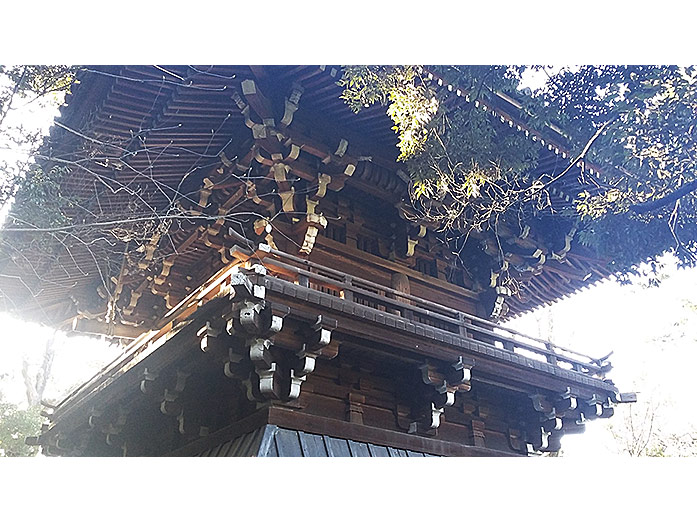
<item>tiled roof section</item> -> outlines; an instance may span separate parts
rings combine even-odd
[[[269,430],[270,426],[264,426],[240,436],[234,439],[214,447],[197,455],[200,457],[254,457],[259,455],[260,446],[266,435],[267,430]]]
[[[437,74],[427,68],[424,72],[429,80],[433,81],[438,87],[448,91],[468,104],[472,103],[478,109],[490,114],[492,118],[499,120],[514,130],[523,133],[530,140],[538,143],[544,148],[568,162],[574,159],[571,152],[567,146],[563,145],[565,138],[561,129],[553,125],[548,125],[548,132],[554,137],[546,136],[526,125],[520,115],[513,114],[523,108],[518,102],[505,94],[500,92],[491,93],[493,98],[494,102],[478,98],[468,91],[459,88],[455,85],[449,83]],[[579,159],[576,164],[582,172],[586,171],[593,176],[599,176],[602,172],[603,168],[584,159]]]
[[[83,71],[45,145],[46,155],[68,163],[82,158],[96,147],[93,139],[114,145],[102,151],[124,159],[122,164],[105,164],[97,160],[75,166],[63,183],[72,193],[86,198],[94,193],[95,178],[109,180],[118,186],[139,186],[151,207],[166,209],[179,187],[186,194],[199,189],[203,177],[219,161],[218,154],[224,150],[229,158],[244,154],[248,130],[229,96],[240,88],[241,80],[255,76],[249,66],[218,66],[210,68],[168,67],[168,71],[186,79],[186,83],[166,80],[161,69],[141,66],[109,66]],[[55,245],[56,256],[26,270],[24,260],[0,259],[0,309],[52,325],[69,325],[77,310],[104,315],[97,288],[110,288],[109,276],[117,273],[125,252],[122,243],[99,242],[71,246]],[[305,90],[296,119],[318,125],[310,130],[324,137],[338,132],[362,152],[380,153],[382,157],[356,171],[352,183],[362,182],[379,188],[390,200],[399,201],[407,195],[404,180],[393,174],[398,165],[387,161],[396,154],[396,136],[383,107],[373,106],[355,115],[340,98],[341,89],[336,83],[342,74],[340,66],[264,66],[261,71],[268,88],[279,93],[295,82],[301,82]],[[568,277],[569,270],[553,272],[549,265],[523,285],[525,293],[508,300],[511,316],[554,301],[609,276],[605,263],[575,245],[566,258],[577,278]],[[497,97],[497,105],[474,100],[456,87],[443,82],[440,88],[450,92],[455,104],[472,105],[501,120],[515,132],[521,132],[544,147],[533,176],[556,176],[568,166],[570,155],[557,144],[525,128],[512,104]],[[558,212],[571,208],[579,186],[579,176],[595,176],[595,167],[578,167],[550,187],[552,207]],[[201,238],[195,238],[176,256],[179,274],[188,274],[209,262],[204,258],[210,251]],[[169,230],[169,241],[160,241],[155,266],[193,234],[191,228],[177,223]],[[100,206],[116,213],[133,198],[122,191],[100,199]],[[140,313],[162,305],[160,297],[145,291],[139,303]],[[125,283],[131,291],[140,285],[135,275]],[[151,322],[154,315],[144,313],[133,321]],[[147,143],[149,154],[141,150]]]
[[[299,430],[292,430],[272,425],[266,425],[199,454],[200,457],[353,457],[435,457],[435,455],[426,453],[377,445],[323,435],[307,433]]]

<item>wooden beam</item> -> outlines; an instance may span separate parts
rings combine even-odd
[[[274,117],[271,101],[261,93],[255,81],[250,79],[242,81],[241,86],[243,95],[250,106],[256,113],[260,117],[263,119],[273,119]]]
[[[102,335],[119,338],[128,339],[134,339],[143,333],[146,329],[119,324],[108,324],[94,319],[78,318],[74,323],[73,331],[89,335]]]
[[[285,428],[375,444],[443,456],[480,456],[503,457],[519,456],[519,454],[509,453],[490,449],[473,447],[442,440],[427,438],[369,426],[292,411],[288,409],[272,406],[269,410],[268,419],[269,423]]]

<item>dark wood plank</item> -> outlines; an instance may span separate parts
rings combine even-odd
[[[324,436],[324,440],[326,444],[327,449],[329,457],[351,457],[351,454],[348,443],[345,439],[330,437],[332,436]]]
[[[258,449],[258,456],[262,457],[271,456],[272,454],[276,456],[278,455],[275,442],[275,435],[279,428],[274,425],[266,425],[263,429],[263,433],[261,439]]]
[[[216,457],[227,456],[227,453],[232,446],[234,442],[234,440],[232,440],[228,442],[217,447],[215,454],[214,454]]]
[[[276,445],[277,447],[279,456],[284,457],[302,457],[303,454],[298,433],[297,431],[280,428],[279,429],[275,436]]]
[[[383,446],[379,445],[375,445],[371,443],[368,443],[369,452],[372,457],[389,457],[390,455],[387,448]]]
[[[269,407],[269,422],[280,426],[317,434],[324,434],[326,443],[326,437],[344,438],[378,445],[391,446],[397,446],[401,448],[443,456],[496,456],[507,457],[520,455],[511,453],[459,444],[447,441],[426,438],[409,434],[336,420],[275,407]]]
[[[366,443],[357,442],[352,440],[348,440],[348,442],[352,457],[371,457],[370,452]]]
[[[299,432],[300,442],[304,458],[305,457],[328,457],[328,452],[325,445],[324,440],[321,435],[305,433],[306,432]]]
[[[207,437],[196,440],[168,454],[170,456],[193,456],[205,450],[225,443],[266,424],[268,417],[268,410],[264,409],[260,409],[249,416],[235,421],[229,425],[211,434]]]
[[[275,439],[271,439],[271,445],[269,446],[268,451],[265,455],[267,457],[277,457],[279,456],[277,447]]]

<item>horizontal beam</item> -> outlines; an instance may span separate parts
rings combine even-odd
[[[380,428],[363,425],[293,411],[277,407],[269,407],[268,423],[289,429],[305,431],[311,433],[353,440],[361,442],[432,454],[440,456],[477,456],[500,457],[515,457],[520,455],[490,449],[459,444],[448,441],[427,438]]]
[[[82,334],[91,335],[107,336],[109,337],[134,340],[147,329],[120,324],[109,324],[94,319],[82,318],[77,318],[73,323],[73,332]]]

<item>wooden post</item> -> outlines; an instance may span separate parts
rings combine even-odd
[[[474,446],[479,447],[486,447],[485,438],[485,432],[484,434],[485,425],[484,421],[480,420],[472,420],[471,425],[473,437],[473,442]]]
[[[457,314],[459,326],[458,325],[460,335],[471,339],[473,338],[473,334],[468,331],[467,325],[471,324],[472,322],[466,318],[464,313],[459,312]]]
[[[406,294],[410,294],[410,284],[408,276],[402,273],[396,272],[391,275],[391,287],[397,291]],[[398,312],[407,319],[413,319],[413,314],[411,310],[405,309]],[[406,298],[399,296],[395,296],[395,300],[409,304],[412,302]]]
[[[552,347],[550,343],[545,343],[545,347],[549,352],[546,357],[548,363],[555,365],[557,365],[557,358]]]
[[[391,281],[391,287],[398,291],[406,294],[410,294],[410,284],[408,276],[402,273],[396,272],[392,274]],[[395,298],[399,301],[406,303],[410,303],[411,302],[407,299],[399,296]]]
[[[352,278],[349,274],[344,276],[344,281],[345,287],[343,290],[343,297],[345,300],[353,302],[354,298],[353,291],[348,288],[351,287],[352,283]]]

